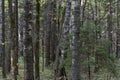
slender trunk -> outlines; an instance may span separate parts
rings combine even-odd
[[[95,47],[94,45],[95,49],[94,51],[95,55],[95,70],[94,71],[95,73],[98,72],[99,68],[98,63],[99,65],[98,60],[98,56],[96,50],[97,41],[98,37],[98,30],[97,26],[98,28],[97,24],[98,26],[97,21],[97,2],[98,1],[94,0],[94,23],[96,27],[96,32],[95,30],[96,34],[95,32],[96,37],[95,42]]]
[[[52,8],[52,14],[51,18],[52,16],[51,23],[51,27],[52,25],[51,30],[51,36],[50,45],[51,49],[50,50],[51,55],[50,58],[52,59],[50,59],[53,63],[55,61],[55,57],[56,45],[56,37],[57,39],[56,34],[57,34],[56,29],[56,16],[57,18],[56,13],[56,6],[57,8],[56,4],[56,0],[53,0],[51,4],[52,6],[51,10]]]
[[[18,75],[18,51],[19,53],[18,49],[19,45],[18,47],[18,0],[15,0],[15,24],[16,30],[15,28],[16,32],[16,63],[17,61],[16,69]]]
[[[18,25],[16,18],[17,20],[17,14],[18,14],[17,10],[17,6],[16,3],[17,5],[16,0],[13,4],[11,0],[10,5],[11,7],[9,8],[13,8],[11,10],[11,70],[12,80],[17,80],[18,68],[18,64],[17,66],[18,62],[18,51],[17,53],[18,49],[17,51],[18,46],[15,45],[17,45],[17,41],[18,37],[17,38],[18,33],[16,32],[19,30],[16,30]],[[14,4],[13,6],[11,5]],[[17,12],[17,13],[16,14],[16,12]],[[13,14],[14,14],[14,15],[13,16]]]
[[[39,53],[40,51],[39,50],[40,46],[39,48],[40,43],[39,45],[40,41],[39,37],[40,25],[40,2],[39,1],[41,0],[36,0],[36,30],[35,28],[36,32],[36,37],[35,50],[35,80],[40,80],[40,76],[39,71],[40,70],[39,67]]]
[[[41,32],[42,35],[41,36],[42,40],[41,38],[41,46],[42,50],[41,48],[42,52],[41,50],[42,58],[42,71],[44,71],[45,59],[45,49],[44,45],[45,47],[44,41],[45,43],[44,31],[43,29],[43,33]]]
[[[91,80],[91,67],[89,62],[88,64],[88,76],[89,80]],[[90,60],[90,53],[88,51],[88,63]]]
[[[20,34],[19,41],[19,53],[22,57],[23,55],[23,29],[24,31],[23,27],[24,29],[23,25],[24,26],[23,22],[24,24],[23,20],[23,16],[21,14],[19,21],[19,25],[20,23],[19,28],[19,36]]]
[[[13,43],[14,43],[14,42],[13,38],[14,40],[13,36],[13,32],[14,32],[12,28],[13,28],[14,24],[13,14],[12,5],[12,0],[8,0],[9,13],[9,17],[10,27],[10,38],[9,36],[10,40],[10,53],[8,53],[9,55],[7,56],[10,56],[10,65],[8,66],[10,66],[10,70],[12,70],[12,66],[11,65],[14,63],[12,62],[13,60],[11,55],[13,55],[12,49],[14,48]],[[14,74],[13,71],[12,73]],[[15,50],[16,49],[14,49],[14,50]]]
[[[113,30],[112,25],[112,4],[113,3],[109,2],[109,6],[107,18],[107,28],[108,34],[108,38],[110,42],[109,46],[108,47],[108,51],[109,57],[110,55],[113,51],[112,46],[113,39],[112,41],[112,28]]]
[[[51,10],[51,1],[49,0],[47,2],[47,10],[46,23],[46,27],[45,40],[45,54],[46,59],[45,62],[46,60],[45,65],[47,68],[50,64],[50,54],[51,56],[50,51],[50,45],[51,31],[51,15],[52,17]]]
[[[120,1],[116,0],[115,1],[116,4],[115,5],[116,9],[115,7],[115,16],[116,22],[115,20],[116,25],[115,23],[116,28],[115,31],[116,35],[115,39],[116,37],[115,42],[115,51],[117,59],[119,56],[119,48],[120,50],[119,43],[119,37],[120,39],[119,34],[119,26],[118,13],[118,2]]]
[[[59,67],[62,63],[63,65],[63,61],[67,58],[67,52],[69,49],[69,44],[70,46],[68,35],[69,35],[70,23],[69,25],[70,21],[70,19],[71,15],[70,17],[71,5],[71,1],[70,0],[66,0],[66,6],[65,10],[65,14],[64,18],[65,16],[63,23],[62,28],[63,26],[63,30],[61,31],[63,31],[62,36],[62,47],[61,45],[62,48],[61,49],[60,60]],[[61,77],[61,80],[64,80],[65,77],[66,79],[67,80],[66,69],[65,70],[65,65],[62,66],[58,69],[59,73],[60,73],[58,77]]]
[[[5,2],[6,1],[2,0],[2,74],[3,78],[6,78],[6,74],[5,65]]]
[[[11,47],[10,42],[10,36],[11,32],[10,34],[10,28],[7,27],[6,30],[7,31],[6,34],[7,35],[6,38],[6,42],[8,42],[8,44],[6,44],[6,63],[5,61],[6,69],[6,74],[9,74],[11,70],[11,55],[10,51]]]

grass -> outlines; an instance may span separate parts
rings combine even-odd
[[[53,80],[53,77],[55,77],[53,76],[53,70],[51,68],[44,68],[44,71],[42,71],[42,65],[40,65],[40,78],[41,78],[41,80]],[[19,75],[17,76],[18,80],[23,80],[24,77],[24,64],[23,64],[23,58],[22,57],[19,58],[19,64],[18,65],[19,65]],[[1,71],[1,67],[0,67],[0,80],[13,80],[11,79],[11,75],[10,74],[9,75],[7,75],[7,78],[5,79],[2,78],[2,71]],[[39,62],[42,63],[42,62]],[[42,60],[41,60],[42,61]]]
[[[92,71],[91,75],[92,79],[90,80],[120,80],[120,61],[119,59],[116,63],[117,66],[116,69],[118,73],[116,74],[118,74],[116,79],[116,77],[113,77],[115,76],[111,74],[105,69],[101,69],[97,74],[93,73],[93,69],[91,69],[91,73]],[[43,72],[42,69],[42,65],[40,65],[40,76],[41,80],[54,80],[54,71],[52,67],[46,68],[45,67]],[[23,58],[19,58],[19,75],[17,76],[18,78],[18,80],[23,80],[24,76],[24,71]],[[6,79],[2,79],[1,67],[0,70],[0,80],[12,80],[11,77],[11,75],[7,75],[7,78]],[[88,75],[85,74],[88,72],[82,73],[81,71],[82,75],[82,80],[88,80]],[[67,68],[67,73],[69,78],[70,76],[71,70],[69,69],[71,68]],[[41,61],[40,63],[42,63]]]

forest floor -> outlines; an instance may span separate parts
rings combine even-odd
[[[92,76],[91,80],[120,80],[120,74],[119,76],[120,72],[120,62],[119,60],[117,64],[119,66],[117,68],[118,72],[117,70],[118,74],[118,78],[113,77],[113,75],[109,73],[105,70],[100,70],[98,74],[91,74],[91,78]],[[41,64],[40,66],[40,76],[41,80],[54,80],[54,73],[53,70],[54,72],[53,68],[43,68]],[[23,79],[24,73],[24,69],[23,60],[21,57],[19,60],[19,71],[18,80],[25,80]],[[0,68],[0,80],[12,80],[11,77],[11,75],[8,75],[6,79],[2,79],[2,75],[1,66]],[[83,79],[81,80],[89,80],[87,75],[83,74],[82,73],[82,77]],[[40,63],[42,63],[41,61]]]
[[[53,69],[50,68],[44,68],[44,69],[42,69],[42,65],[40,65],[40,78],[41,78],[41,80],[53,80],[54,77],[54,74],[53,74]],[[25,80],[23,79],[24,77],[23,77],[24,76],[24,64],[23,64],[23,58],[19,58],[19,74],[17,78],[18,78],[18,80]],[[0,80],[13,80],[11,79],[11,75],[7,75],[7,78],[5,79],[2,78],[2,71],[0,66]],[[42,60],[41,60],[42,61]],[[42,63],[42,62],[41,62]]]

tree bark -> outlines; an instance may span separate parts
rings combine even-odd
[[[118,11],[119,5],[118,7],[119,1],[117,0],[115,0],[115,8],[116,6],[115,11],[115,20],[116,18],[115,23],[115,35],[116,33],[115,38],[115,45],[114,43],[115,48],[113,49],[115,49],[116,57],[118,58],[120,56],[119,53],[120,46],[119,45],[120,41],[119,43],[120,39],[119,32],[119,22]]]
[[[113,32],[111,31],[113,31],[112,22],[112,4],[109,0],[109,5],[107,17],[107,25],[108,37],[110,44],[109,42],[108,51],[108,52],[109,57],[111,53],[112,55],[113,50],[112,46],[114,45],[112,45],[113,39],[112,40],[113,35],[112,37]]]
[[[79,0],[72,0],[71,7],[72,11],[71,20],[71,28],[72,32],[71,30],[72,36],[71,44],[72,52],[72,80],[81,80],[80,75],[80,53],[79,49],[81,45],[80,44],[80,23],[79,25],[80,21],[80,5],[81,1]]]
[[[32,17],[33,13],[32,15],[32,9],[33,5],[31,4],[34,3],[30,0],[25,0],[24,3],[25,1],[24,8],[24,12],[25,10],[24,17],[25,24],[24,29],[24,37],[23,35],[24,41],[24,55],[23,53],[24,57],[24,80],[34,80],[34,76],[33,65],[33,51],[32,36],[32,32],[33,26],[32,28],[32,23],[33,15]]]
[[[57,36],[56,27],[57,29],[56,22],[56,16],[57,18],[56,13],[57,5],[56,4],[56,0],[53,0],[51,3],[51,9],[52,13],[50,14],[52,14],[51,19],[51,33],[50,46],[50,59],[52,63],[53,61],[54,63],[55,59],[56,45],[56,41],[57,37],[56,34]]]
[[[16,47],[15,52],[15,56],[16,66],[15,70],[16,68],[15,72],[16,70],[16,76],[18,73],[18,0],[16,0],[14,1],[15,5],[14,9],[15,11],[15,47],[16,45],[15,49]]]
[[[45,61],[45,65],[47,68],[50,64],[50,46],[51,32],[51,15],[52,17],[51,10],[51,2],[53,1],[48,0],[47,3],[47,8],[46,21],[46,26],[45,39],[45,55],[46,59]]]
[[[95,57],[95,70],[94,71],[95,73],[98,72],[99,68],[99,66],[98,63],[99,65],[98,60],[98,55],[96,51],[97,41],[98,37],[99,39],[98,31],[99,31],[97,27],[98,27],[97,24],[98,26],[97,21],[97,2],[98,1],[94,0],[94,22],[96,29],[95,35],[96,39],[95,40],[95,46],[94,47],[95,51],[94,49]]]
[[[6,55],[5,50],[5,2],[6,1],[2,0],[2,74],[3,78],[6,78],[6,74],[5,65],[5,53]]]
[[[40,80],[40,76],[39,71],[40,70],[39,67],[39,51],[40,53],[39,49],[40,47],[39,48],[40,43],[40,39],[39,38],[40,34],[39,36],[40,26],[40,0],[36,0],[36,27],[35,31],[36,29],[35,33],[36,31],[36,36],[35,49],[35,80]]]
[[[62,31],[62,41],[61,52],[60,57],[59,70],[58,68],[59,73],[58,77],[61,77],[61,80],[64,80],[66,77],[66,80],[67,80],[66,70],[65,65],[64,65],[60,67],[60,65],[62,65],[64,60],[67,58],[67,53],[70,48],[69,44],[70,46],[69,35],[70,23],[70,19],[71,15],[70,17],[71,7],[71,1],[70,0],[66,0],[65,14],[65,16],[63,17],[65,17],[63,22],[62,29],[63,33]]]
[[[9,14],[10,18],[10,23],[11,37],[11,72],[12,78],[13,80],[17,80],[18,68],[18,64],[17,66],[18,62],[18,51],[17,53],[18,49],[17,50],[18,46],[16,46],[18,41],[17,42],[18,36],[16,35],[18,35],[17,31],[19,30],[16,30],[17,28],[18,23],[16,22],[19,21],[15,19],[17,19],[17,13],[18,15],[17,9],[17,5],[15,4],[17,4],[15,0],[14,4],[12,1],[12,0],[11,1],[9,0],[9,10],[10,14],[9,12],[10,16]],[[12,5],[13,3],[14,5]],[[14,14],[16,15],[13,15]]]

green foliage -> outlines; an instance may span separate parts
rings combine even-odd
[[[5,42],[3,43],[1,42],[0,44],[3,45],[9,44],[9,42]]]
[[[82,55],[85,55],[85,58],[82,57],[82,62],[83,62],[82,64],[87,66],[88,64],[92,66],[96,65],[95,64],[95,53],[98,57],[98,65],[100,69],[107,69],[107,71],[115,75],[115,76],[117,75],[116,68],[117,66],[115,64],[116,61],[114,60],[116,60],[114,55],[111,55],[115,53],[108,53],[108,48],[111,43],[111,41],[106,38],[102,37],[101,38],[97,38],[96,33],[96,32],[100,34],[101,34],[101,33],[103,30],[101,26],[96,26],[93,24],[95,23],[89,20],[86,20],[84,23],[82,29],[81,27],[81,32],[80,37],[81,35],[82,48],[81,46]],[[89,57],[89,60],[86,60],[87,56]]]

